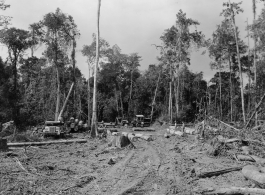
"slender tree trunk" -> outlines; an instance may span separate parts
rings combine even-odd
[[[122,95],[121,90],[119,94],[120,96],[121,107],[122,117],[124,117],[124,111],[123,106]]]
[[[254,33],[254,46],[253,50],[254,54],[254,60],[253,58],[254,62],[253,64],[254,68],[254,96],[255,108],[257,105],[257,75],[256,58],[256,32],[255,28],[253,29]],[[252,0],[253,6],[253,24],[255,23],[256,17],[256,0]],[[256,111],[255,116],[255,126],[257,126],[258,114]]]
[[[218,86],[216,86],[215,100],[215,111],[218,111],[217,102],[218,88]]]
[[[170,123],[172,123],[172,68],[170,64],[170,75],[169,90],[169,115]]]
[[[180,87],[179,71],[179,68],[177,68],[177,86],[175,81],[175,86],[176,84],[175,88],[176,92],[175,91],[175,96],[176,104],[175,102],[176,106],[175,104],[176,108],[176,113],[178,117],[179,111],[179,101]]]
[[[243,118],[244,123],[246,123],[245,112],[244,95],[244,91],[243,80],[241,66],[240,56],[238,43],[237,30],[235,23],[235,17],[234,12],[231,5],[230,0],[229,1],[229,3],[232,14],[232,21],[234,29],[234,33],[236,44],[237,53],[238,63],[240,79],[241,93],[242,112]]]
[[[97,130],[97,75],[99,59],[99,37],[100,35],[99,26],[100,12],[101,0],[98,0],[98,4],[97,21],[97,27],[96,50],[96,63],[94,69],[94,85],[93,102],[93,107],[92,122],[91,133],[91,137],[96,137],[98,133]]]
[[[34,46],[31,46],[31,57],[35,56],[34,55]],[[32,27],[32,38],[34,41],[34,29]]]
[[[127,115],[130,116],[130,114],[132,106],[131,103],[132,105],[132,82],[133,70],[131,70],[130,79],[131,83],[130,81],[130,91],[129,98],[128,111]]]
[[[19,116],[18,99],[17,82],[17,55],[16,57],[15,55],[14,60],[11,60],[13,65],[14,84],[13,94],[14,102],[12,102],[13,106],[12,111],[13,118],[15,126],[15,130],[13,135],[15,136],[17,132],[17,127],[19,123]]]
[[[120,116],[119,107],[119,97],[116,87],[115,89],[115,95],[116,103],[116,107],[118,115],[119,116]]]
[[[232,74],[231,70],[232,72],[231,67],[231,56],[229,56],[229,66],[230,76],[229,80],[230,84],[230,105],[231,119],[230,119],[232,123],[233,119],[233,91],[232,87],[233,89],[232,82]]]
[[[220,120],[222,120],[222,90],[221,83],[222,85],[221,72],[221,66],[219,63],[219,91],[220,89],[219,93],[220,103],[219,101],[220,107]]]
[[[90,85],[90,71],[91,67],[89,63],[88,64],[88,89],[87,89],[88,91],[87,94],[88,92],[87,101],[88,106],[87,104],[88,109],[87,118],[88,116],[87,121],[88,128],[91,128],[91,117],[90,112],[91,114],[90,101],[90,92],[91,94]]]
[[[155,101],[156,97],[159,83],[160,79],[160,74],[161,74],[159,71],[159,75],[156,86],[154,97],[152,104],[151,114],[150,119],[151,117],[151,123],[152,121],[153,116]]]
[[[72,49],[72,54],[71,54],[73,69],[73,81],[74,85],[73,90],[73,114],[75,118],[76,116],[76,84],[75,69],[76,69],[75,66],[75,49],[76,45],[75,38],[73,38]]]
[[[248,34],[248,82],[249,86],[248,91],[248,113],[250,113],[251,103],[251,89],[250,91],[251,83],[251,75],[250,62],[249,64],[250,60],[250,53],[249,38],[249,29],[247,30]],[[247,20],[247,28],[248,26],[248,18]]]
[[[55,66],[56,70],[57,84],[57,89],[56,96],[57,94],[56,103],[56,108],[55,117],[55,121],[59,120],[58,119],[59,113],[60,99],[60,84],[59,71],[57,65],[55,65],[56,67]]]

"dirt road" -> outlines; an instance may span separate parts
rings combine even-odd
[[[206,171],[232,167],[238,165],[234,160],[226,157],[218,158],[213,158],[206,155],[207,144],[199,143],[193,135],[182,137],[173,136],[167,139],[163,137],[164,130],[153,133],[154,140],[149,142],[140,139],[134,142],[135,149],[129,147],[122,149],[109,148],[107,140],[89,139],[85,134],[74,134],[79,138],[84,137],[88,139],[88,142],[84,144],[77,143],[13,149],[8,152],[4,152],[0,153],[0,174],[1,178],[0,187],[0,194],[94,194],[101,194],[105,195],[120,194],[130,194],[139,195],[150,194],[154,195],[171,194],[201,194],[203,190],[220,186],[236,186],[238,187],[251,185],[243,177],[239,171],[226,174],[211,178],[199,179],[195,177],[195,171]]]

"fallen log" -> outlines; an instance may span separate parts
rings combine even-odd
[[[214,119],[215,120],[233,129],[237,131],[241,131],[240,130],[222,121],[218,119],[211,117],[207,117],[211,120]]]
[[[36,142],[31,142],[11,143],[7,143],[8,148],[9,147],[13,147],[28,146],[35,146],[44,145],[55,144],[59,144],[76,143],[85,143],[88,141],[85,139],[73,139],[71,140],[56,140],[52,141]]]
[[[245,161],[256,162],[258,164],[265,164],[265,159],[252,155],[246,155],[238,154],[240,155],[236,155],[236,158],[240,161]]]
[[[207,192],[203,192],[202,194],[207,195],[232,195],[255,194],[265,194],[265,190],[264,189],[254,188],[250,188],[234,187],[231,187],[227,188],[220,188],[209,192],[209,191]]]
[[[243,167],[244,166],[238,166],[240,167],[235,167],[219,170],[217,171],[203,172],[195,175],[200,178],[204,178],[209,177],[216,176],[227,173],[234,171],[238,171],[242,169]]]
[[[122,132],[122,136],[123,135],[129,138],[130,141],[136,141],[137,140],[137,136],[136,138],[135,134],[126,132]]]
[[[185,134],[183,132],[179,131],[175,131],[174,134],[179,136],[183,136]]]
[[[143,139],[147,141],[152,141],[153,139],[151,135],[145,135],[140,133],[136,133],[135,135],[134,133],[135,137]]]
[[[155,131],[155,129],[150,127],[151,128],[145,127],[141,128],[133,128],[133,131]]]
[[[259,168],[255,166],[251,165],[249,165],[245,166],[242,170],[242,174],[245,175],[243,176],[250,180],[258,186],[262,188],[265,188],[265,172],[264,168]]]
[[[148,135],[143,135],[138,137],[147,141],[152,141],[153,140],[152,136]]]
[[[187,127],[186,126],[184,132],[188,134],[194,135],[195,133],[195,129]]]
[[[138,140],[138,136],[137,138],[134,134],[129,133],[128,136],[129,139],[131,139],[129,140],[133,142]]]

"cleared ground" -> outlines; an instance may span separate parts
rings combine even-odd
[[[89,194],[93,195],[98,194],[108,195],[117,194],[130,194],[139,195],[150,194],[154,195],[171,194],[202,194],[206,189],[235,186],[240,187],[246,187],[251,185],[250,181],[245,180],[240,171],[231,172],[215,177],[199,179],[194,174],[200,172],[218,170],[230,167],[239,166],[238,162],[228,156],[215,158],[207,156],[206,152],[208,145],[197,140],[194,135],[190,135],[182,137],[174,136],[168,138],[164,138],[165,129],[154,132],[147,132],[153,135],[154,140],[149,142],[139,139],[133,143],[136,148],[129,147],[122,149],[108,147],[108,140],[89,139],[87,134],[74,134],[75,137],[88,139],[88,143],[82,144],[77,143],[71,144],[64,144],[22,148],[13,149],[7,152],[0,152],[0,194]]]

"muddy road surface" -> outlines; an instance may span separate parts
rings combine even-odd
[[[140,139],[133,142],[135,148],[129,146],[123,149],[108,147],[108,139],[91,139],[85,134],[74,134],[74,137],[88,139],[87,143],[80,143],[49,145],[34,147],[14,148],[6,152],[0,152],[0,194],[89,194],[94,195],[98,194],[109,195],[143,195],[148,194],[152,195],[175,194],[203,194],[204,190],[218,187],[241,186],[250,186],[251,184],[243,178],[242,174],[238,171],[233,172],[210,178],[197,178],[195,173],[206,171],[216,170],[229,167],[238,166],[236,161],[227,157],[210,157],[206,154],[207,144],[199,142],[194,135],[188,135],[183,137],[173,136],[169,138],[164,138],[165,129],[147,134],[153,134],[153,141],[147,141]]]

